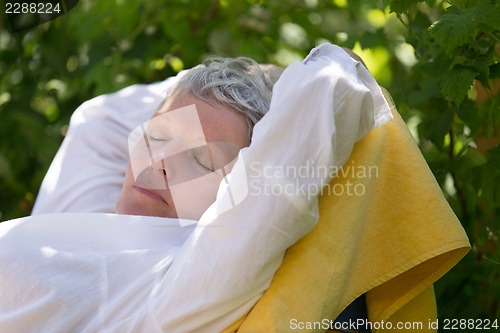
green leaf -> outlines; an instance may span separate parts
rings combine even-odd
[[[457,47],[466,43],[474,36],[476,28],[476,24],[474,20],[474,13],[470,10],[461,10],[454,6],[448,8],[448,11],[441,18],[431,25],[430,30],[432,35],[444,48],[446,52],[450,52]]]
[[[475,21],[482,23],[487,25],[495,30],[500,30],[500,5],[495,6],[487,0],[480,0],[475,6],[470,9],[472,11]]]
[[[490,75],[490,70],[489,66],[491,62],[492,62],[491,57],[483,57],[481,58],[476,58],[474,62],[474,68],[478,73],[477,77],[478,79],[485,88],[489,89],[490,87],[489,81]]]
[[[491,78],[496,78],[500,77],[500,63],[499,63],[492,65],[489,67],[490,77]]]
[[[442,147],[444,142],[444,137],[449,131],[452,125],[454,115],[452,111],[446,109],[442,110],[433,110],[431,113],[431,117],[424,118],[418,126],[418,131],[424,138],[428,138],[432,142],[438,147]],[[437,156],[436,158],[440,159],[444,159],[444,156]]]
[[[440,89],[443,95],[454,102],[458,105],[463,101],[473,83],[474,78],[476,73],[469,69],[461,67],[462,68],[456,68],[451,71],[446,73],[441,80]]]
[[[469,99],[465,99],[458,108],[457,113],[458,116],[473,132],[482,125],[483,121],[481,114],[477,108],[477,105],[473,101]]]

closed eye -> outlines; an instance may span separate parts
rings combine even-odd
[[[195,155],[194,154],[194,158],[199,167],[200,167],[205,171],[214,172],[213,168],[212,167],[208,167],[200,161],[200,159]]]
[[[161,142],[168,141],[168,140],[160,138],[154,137],[150,135],[147,136],[147,137],[150,142]]]

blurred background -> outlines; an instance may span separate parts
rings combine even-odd
[[[302,60],[313,46],[329,41],[352,49],[361,56],[378,82],[389,90],[451,206],[462,223],[474,247],[463,260],[436,284],[439,318],[500,318],[500,93],[500,1],[478,0],[441,1],[383,0],[256,0],[236,1],[222,0],[202,1],[176,0],[164,1],[142,0],[80,0],[72,10],[54,20],[26,30],[14,32],[6,16],[0,16],[0,221],[29,215],[42,180],[66,132],[71,113],[84,101],[101,94],[110,93],[132,84],[159,81],[198,64],[208,55],[249,56],[260,62],[286,66],[294,60]]]

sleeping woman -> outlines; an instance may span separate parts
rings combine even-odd
[[[155,216],[199,220],[202,214],[215,200],[218,187],[237,157],[240,149],[249,146],[254,125],[262,118],[269,108],[272,94],[272,87],[282,70],[273,66],[260,66],[248,57],[234,59],[212,59],[201,66],[191,69],[178,82],[167,99],[163,102],[150,120],[133,131],[129,139],[130,161],[128,165],[122,190],[116,206],[116,213],[121,214]],[[138,140],[131,140],[135,133]]]
[[[334,175],[315,171],[340,167],[347,161],[355,143],[371,130],[392,120],[391,113],[376,82],[364,67],[336,45],[324,44],[312,50],[303,62],[293,62],[282,74],[276,69],[263,68],[247,58],[213,60],[157,85],[129,87],[113,95],[99,97],[85,104],[73,115],[68,133],[45,178],[32,216],[2,223],[0,233],[0,332],[220,332],[250,311],[269,285],[288,248],[314,228],[318,220],[317,196]],[[307,169],[306,174],[272,172],[285,166],[289,170]]]

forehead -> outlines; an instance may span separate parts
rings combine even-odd
[[[152,117],[156,117],[165,113],[189,106],[194,105],[196,109],[205,139],[209,142],[231,142],[242,148],[247,145],[248,126],[244,117],[235,111],[225,107],[217,105],[212,105],[191,94],[184,94],[179,96],[175,95],[170,98],[165,102],[157,113]]]

